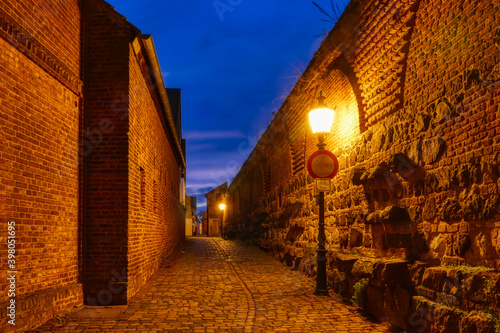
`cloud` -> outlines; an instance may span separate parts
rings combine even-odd
[[[239,130],[229,130],[207,131],[199,131],[193,130],[195,131],[183,131],[183,135],[186,140],[209,140],[226,139],[243,138],[247,137]]]
[[[187,182],[186,187],[191,191],[192,189],[209,188],[213,188],[218,186],[226,182],[229,184],[236,174],[238,170],[233,169],[225,167],[221,167],[219,168],[203,169],[189,170],[187,176]],[[195,181],[195,186],[189,185],[190,180]]]
[[[186,188],[186,193],[190,196],[199,196],[204,197],[204,195],[212,190],[216,187],[216,185],[204,183],[199,183],[197,184],[191,185],[187,185]],[[207,186],[210,185],[212,186]]]
[[[186,189],[196,189],[207,188],[207,187],[206,183],[197,183],[189,184],[189,182],[186,186]]]
[[[187,144],[187,150],[190,152],[196,152],[215,151],[217,148],[217,144],[213,143],[207,143],[191,144],[189,141]]]

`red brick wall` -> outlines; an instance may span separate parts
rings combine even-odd
[[[172,152],[179,147],[168,123],[155,89],[149,90],[152,81],[145,59],[145,50],[140,47],[135,54],[132,41],[142,34],[106,3],[100,0],[76,1],[44,1],[0,2],[0,255],[5,259],[0,274],[0,330],[12,329],[7,323],[7,221],[16,221],[16,329],[27,329],[85,302],[90,305],[124,304],[139,289],[158,267],[162,258],[170,254],[183,238],[185,225],[183,207],[179,201],[182,152]]]
[[[49,319],[56,314],[82,303],[82,288],[79,282],[78,241],[78,183],[79,179],[78,154],[80,98],[78,94],[80,81],[80,18],[77,1],[62,1],[52,7],[51,13],[45,16],[33,11],[34,1],[0,1],[0,14],[2,24],[0,36],[0,255],[2,264],[0,272],[0,330],[7,331],[13,328],[6,323],[7,281],[7,221],[15,221],[16,235],[16,328],[23,329]],[[57,299],[59,305],[51,307]]]
[[[110,281],[117,283],[114,272],[125,274],[127,269],[128,175],[128,106],[129,76],[128,70],[129,58],[129,44],[132,33],[130,25],[104,2],[95,0],[87,2],[86,32],[85,113],[84,127],[86,131],[82,152],[84,171],[84,247],[83,278],[86,303],[98,305],[121,304],[126,303],[127,295],[123,285],[115,285],[117,292],[111,292],[108,285]]]
[[[56,58],[60,62],[64,63],[73,74],[79,76],[80,72],[80,32],[81,18],[79,5],[80,1],[76,0],[58,0],[46,1],[26,0],[20,1],[2,0],[0,3],[0,10],[6,13],[19,25],[23,28],[23,34],[25,38],[35,40],[37,44],[42,45],[47,53]]]
[[[158,268],[164,258],[172,253],[184,238],[185,230],[183,207],[180,203],[180,168],[176,160],[158,113],[154,97],[156,90],[148,70],[147,57],[144,47],[139,36],[130,47],[130,105],[129,160],[129,172],[128,249],[129,275],[129,297],[133,296],[146,281]],[[143,169],[145,192],[141,195],[141,169]]]

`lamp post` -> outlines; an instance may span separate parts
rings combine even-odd
[[[222,214],[220,226],[220,230],[221,236],[225,236],[223,235],[224,225],[223,227],[224,219],[226,204],[222,202],[222,203],[219,204],[219,208],[222,212]]]
[[[330,131],[333,123],[334,111],[326,106],[324,102],[324,96],[320,93],[316,107],[309,112],[309,119],[313,133],[318,135],[318,151],[311,155],[308,162],[308,168],[309,172],[316,180],[316,189],[319,193],[318,197],[319,211],[318,234],[317,263],[317,271],[315,295],[324,296],[328,295],[326,267],[327,260],[326,253],[328,252],[325,248],[325,242],[326,238],[325,234],[324,211],[324,194],[325,188],[320,187],[320,184],[327,184],[328,189],[331,185],[330,181],[338,170],[338,162],[335,156],[330,152],[325,150],[326,144],[324,143],[325,137]]]

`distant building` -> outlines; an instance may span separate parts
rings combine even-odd
[[[185,198],[185,206],[186,210],[185,219],[185,237],[189,237],[193,235],[193,216],[191,206],[191,197],[190,197],[186,195]]]
[[[191,198],[191,208],[193,212],[193,214],[195,214],[196,216],[197,210],[197,198],[198,197],[194,196],[189,197]]]
[[[191,208],[193,216],[193,227],[192,225],[193,230],[193,234],[194,236],[199,235],[202,233],[201,229],[202,225],[202,221],[199,218],[197,214],[197,197],[195,196],[191,196]]]
[[[178,137],[182,137],[181,104],[181,89],[175,88],[168,88],[166,89],[172,112],[173,120]]]
[[[220,204],[225,202],[225,197],[228,185],[227,182],[205,194],[204,196],[207,200],[207,207],[206,214],[204,214],[204,230],[208,236],[212,237],[215,236],[221,236],[223,227],[222,223],[224,210],[219,207]]]
[[[186,211],[186,218],[185,235],[189,237],[197,234],[198,220],[198,218],[196,214],[196,205],[197,199],[195,196],[191,196],[191,197],[186,195],[186,205],[185,203]]]
[[[202,228],[203,224],[201,219],[200,219],[198,215],[194,215],[193,218],[193,236],[203,235]]]
[[[208,225],[207,215],[207,211],[205,211],[204,213],[203,211],[202,228],[202,234],[204,235],[208,235],[207,225]]]

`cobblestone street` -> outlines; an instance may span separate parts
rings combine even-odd
[[[224,240],[220,238],[194,237],[187,239],[182,252],[170,267],[162,267],[127,306],[103,310],[84,309],[63,320],[54,320],[31,332],[302,332],[334,332],[365,333],[386,332],[386,326],[369,322],[356,312],[354,308],[341,302],[337,296],[319,297],[313,295],[314,281],[280,263],[274,258],[255,247],[251,247],[238,242]]]

